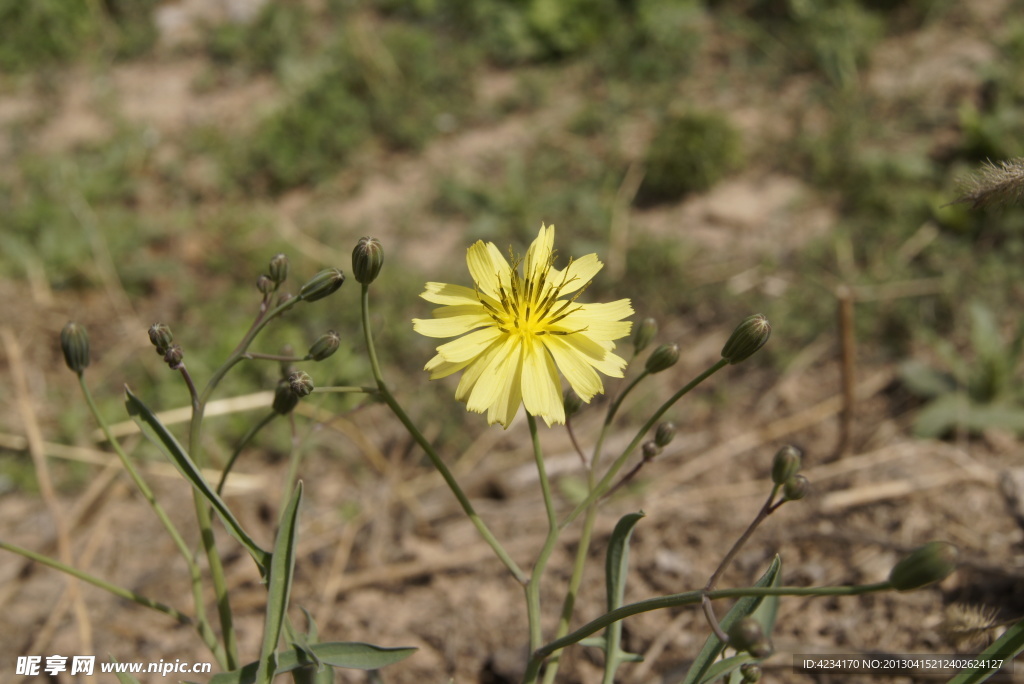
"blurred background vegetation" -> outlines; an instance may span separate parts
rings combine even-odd
[[[110,414],[119,417],[119,387],[127,379],[166,406],[185,404],[185,394],[149,350],[144,329],[157,319],[171,325],[194,373],[202,377],[246,330],[258,301],[254,281],[276,251],[290,254],[294,286],[323,266],[348,267],[349,250],[363,233],[383,239],[389,260],[374,292],[383,356],[425,402],[451,392],[421,375],[431,341],[413,338],[408,320],[429,310],[416,296],[426,279],[466,283],[462,250],[475,239],[523,248],[543,221],[557,225],[562,255],[598,252],[609,266],[592,287],[593,299],[631,296],[639,317],[653,315],[684,344],[691,333],[762,310],[773,321],[776,337],[756,363],[785,368],[806,349],[835,340],[835,287],[849,284],[857,295],[856,329],[863,363],[942,362],[932,351],[938,338],[966,363],[1007,347],[1002,373],[1016,377],[1024,234],[1020,207],[974,212],[955,204],[957,180],[981,162],[1024,154],[1024,3],[903,0],[286,0],[205,2],[138,0],[0,0],[0,273],[8,319],[37,341],[36,358],[60,374],[56,333],[70,316],[88,324]],[[270,353],[286,343],[301,349],[327,328],[351,332],[340,354],[313,373],[318,384],[363,382],[355,288],[346,286],[329,304],[272,331],[259,346]],[[63,378],[42,383],[61,441],[80,441],[88,419],[68,409],[69,393]],[[277,369],[251,364],[235,380],[238,393],[272,386]],[[984,302],[991,342],[979,342],[967,308]],[[458,440],[461,416],[434,416]],[[997,394],[1015,411],[1018,391]]]

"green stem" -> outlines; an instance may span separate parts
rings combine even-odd
[[[107,441],[113,448],[126,472],[150,506],[164,527],[187,564],[192,589],[196,628],[201,638],[217,659],[219,665],[226,666],[225,654],[214,633],[207,617],[202,592],[202,578],[200,569],[194,558],[191,550],[148,485],[138,472],[101,415],[82,374],[78,374],[79,383],[88,407],[99,425]]]
[[[541,621],[540,592],[541,581],[546,565],[555,546],[559,535],[558,521],[538,434],[535,416],[527,412],[527,418],[532,440],[533,450],[548,520],[548,530],[544,544],[535,564],[525,588],[530,632],[530,647],[531,651],[541,647],[543,639]]]
[[[664,403],[658,409],[637,433],[635,437],[614,462],[605,475],[584,501],[579,504],[562,523],[562,529],[569,525],[575,518],[603,495],[611,485],[614,478],[647,433],[672,405],[713,374],[728,364],[727,360],[721,359],[706,370],[681,389]]]
[[[364,337],[373,373],[381,399],[385,402],[417,443],[425,452],[456,498],[465,513],[486,543],[490,546],[499,559],[519,582],[525,585],[530,579],[508,554],[476,512],[469,500],[451,472],[429,442],[411,420],[391,393],[383,378],[373,341],[369,318],[368,285],[363,284],[361,302]]]
[[[523,681],[528,681],[531,674],[535,677],[545,659],[557,651],[575,643],[605,628],[612,623],[637,614],[665,608],[699,604],[704,596],[713,600],[729,598],[777,596],[850,596],[893,589],[891,583],[887,581],[873,584],[850,586],[803,587],[749,587],[717,590],[709,592],[699,590],[648,599],[624,606],[603,615],[562,638],[553,641],[533,652]]]
[[[181,624],[193,627],[197,626],[191,617],[167,605],[108,582],[85,572],[69,566],[47,556],[7,542],[0,541],[0,548],[60,571],[99,588],[119,597],[165,614]]]
[[[257,433],[279,415],[276,411],[271,411],[268,415],[264,416],[258,423],[254,424],[242,438],[236,446],[223,470],[216,489],[218,495],[222,494],[227,478],[240,454],[245,447]]]

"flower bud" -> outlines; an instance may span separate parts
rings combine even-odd
[[[932,541],[914,550],[894,566],[889,576],[889,581],[896,590],[903,591],[912,590],[944,579],[956,569],[959,552],[956,546],[946,542]]]
[[[289,262],[287,257],[284,253],[279,253],[272,258],[269,263],[268,276],[275,286],[279,286],[287,279],[289,267]]]
[[[567,389],[563,396],[563,406],[566,418],[569,418],[576,414],[583,406],[583,401],[573,389]]]
[[[174,344],[167,348],[163,356],[164,360],[172,370],[177,369],[183,360],[183,351],[180,345]]]
[[[744,319],[734,330],[721,351],[721,356],[731,364],[740,363],[755,353],[768,341],[771,331],[771,327],[766,317],[762,314],[755,314]]]
[[[786,445],[777,452],[774,457],[772,469],[772,479],[775,484],[780,485],[785,484],[788,480],[799,472],[801,465],[801,455],[799,450],[795,447],[791,445]]]
[[[743,682],[750,684],[755,684],[761,680],[762,676],[762,668],[756,663],[745,663],[740,666],[740,672]]]
[[[787,479],[783,485],[783,492],[784,496],[787,501],[796,501],[804,498],[809,491],[810,487],[809,481],[804,475],[796,474]]]
[[[653,441],[647,441],[642,446],[643,461],[651,461],[661,453],[661,448]]]
[[[358,242],[352,253],[352,267],[355,278],[361,284],[368,285],[376,279],[383,265],[383,250],[380,241],[372,237],[363,237]]]
[[[671,443],[675,436],[676,432],[676,426],[671,422],[663,422],[657,427],[654,440],[655,444],[660,447],[664,447]]]
[[[328,296],[340,288],[345,279],[344,275],[338,268],[328,268],[321,271],[312,277],[307,283],[303,285],[298,296],[302,299],[308,302],[313,302]]]
[[[290,374],[287,380],[293,393],[298,397],[304,397],[309,395],[314,389],[314,384],[311,377],[305,372],[300,370]]]
[[[156,349],[157,354],[163,356],[171,345],[173,341],[173,336],[170,329],[167,325],[160,323],[152,325],[148,330],[148,334],[152,344]]]
[[[650,374],[658,373],[667,369],[674,365],[679,360],[679,349],[678,344],[664,344],[655,349],[647,359],[645,366],[646,371]]]
[[[81,325],[75,322],[67,322],[60,334],[60,343],[67,367],[80,376],[90,362],[90,348],[88,335],[86,329]]]
[[[748,652],[752,655],[759,658],[767,657],[772,651],[771,644],[765,635],[762,627],[756,619],[749,616],[740,619],[733,623],[728,632],[730,646],[740,652]]]
[[[309,349],[307,357],[314,361],[321,361],[329,357],[336,352],[340,345],[340,337],[333,329],[319,337]]]
[[[291,412],[299,402],[299,397],[292,389],[290,382],[286,380],[281,380],[278,384],[275,393],[272,406],[273,410],[279,414],[285,415]]]
[[[274,292],[276,288],[276,285],[270,277],[264,274],[258,277],[257,282],[257,288],[261,294],[268,295]]]
[[[649,317],[644,319],[634,328],[632,341],[634,348],[634,353],[639,353],[648,346],[656,335],[658,330],[658,325],[654,318]]]

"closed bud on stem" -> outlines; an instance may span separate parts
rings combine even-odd
[[[889,580],[893,587],[901,592],[919,588],[943,580],[956,569],[959,553],[957,547],[947,542],[932,541],[916,549],[896,564],[890,572]]]
[[[656,335],[658,331],[658,325],[654,318],[649,317],[642,320],[634,329],[632,342],[634,347],[634,353],[639,353],[649,345]]]
[[[569,389],[564,393],[563,400],[563,406],[566,418],[569,418],[576,414],[583,407],[583,401],[574,390]]]
[[[676,427],[674,423],[670,422],[663,422],[657,427],[654,440],[655,444],[660,447],[664,447],[672,442],[676,434]]]
[[[276,289],[276,285],[270,277],[262,273],[257,280],[257,288],[261,294],[268,295],[273,293]]]
[[[661,453],[661,448],[653,441],[647,441],[642,446],[642,452],[644,462],[652,460]]]
[[[287,257],[284,253],[279,253],[270,260],[268,270],[270,280],[277,286],[281,285],[287,278],[289,267],[289,262]]]
[[[160,323],[155,323],[148,330],[149,339],[156,349],[157,354],[163,356],[171,345],[173,341],[173,336],[170,329],[167,325]]]
[[[340,337],[333,329],[319,337],[310,348],[308,352],[308,358],[314,361],[321,361],[329,357],[335,353],[340,345]]]
[[[730,646],[740,652],[747,652],[758,658],[767,657],[772,651],[772,647],[759,622],[753,618],[749,616],[740,619],[733,623],[728,632]]]
[[[178,369],[183,359],[183,350],[178,344],[173,344],[167,348],[163,356],[164,360],[172,370]]]
[[[332,294],[340,288],[345,279],[344,275],[338,268],[328,268],[321,271],[312,277],[307,283],[303,285],[298,296],[309,303],[326,297]]]
[[[65,325],[60,334],[60,342],[66,365],[76,374],[81,375],[90,362],[90,346],[87,331],[83,326],[75,322],[70,322]]]
[[[801,465],[801,455],[799,450],[795,447],[791,445],[786,445],[775,454],[772,467],[772,479],[775,484],[782,485],[799,472]]]
[[[352,267],[355,278],[360,284],[367,285],[373,282],[377,277],[382,267],[384,258],[382,244],[374,237],[362,237],[358,242],[352,253]]]
[[[292,389],[290,382],[287,380],[281,380],[278,384],[276,388],[272,406],[274,411],[281,415],[285,415],[291,412],[299,402],[299,397]]]
[[[305,372],[300,370],[290,374],[288,378],[288,382],[293,393],[299,398],[307,396],[314,390],[314,384],[311,377]]]
[[[735,329],[721,351],[721,356],[731,364],[737,364],[748,358],[760,349],[768,341],[771,331],[771,327],[766,317],[762,314],[755,314],[744,319]]]
[[[796,474],[787,479],[783,485],[783,492],[784,496],[787,501],[796,501],[805,497],[809,491],[810,487],[809,481],[804,475]]]
[[[676,364],[679,358],[679,349],[678,344],[664,344],[655,349],[647,359],[645,366],[646,371],[650,374],[654,374],[665,370]]]
[[[762,676],[762,668],[757,663],[745,663],[740,666],[740,673],[744,682],[750,684],[755,684],[761,680]]]

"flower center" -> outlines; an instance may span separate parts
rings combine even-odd
[[[497,274],[498,284],[498,309],[491,305],[482,297],[477,286],[477,297],[501,332],[511,335],[517,335],[524,341],[546,334],[567,335],[584,330],[551,330],[552,326],[582,307],[572,305],[590,283],[579,289],[569,300],[559,300],[563,290],[574,278],[569,278],[567,266],[560,283],[554,284],[548,281],[553,259],[549,258],[547,263],[522,276],[519,273],[520,259],[514,258],[508,277],[507,287],[502,281],[502,273]]]

